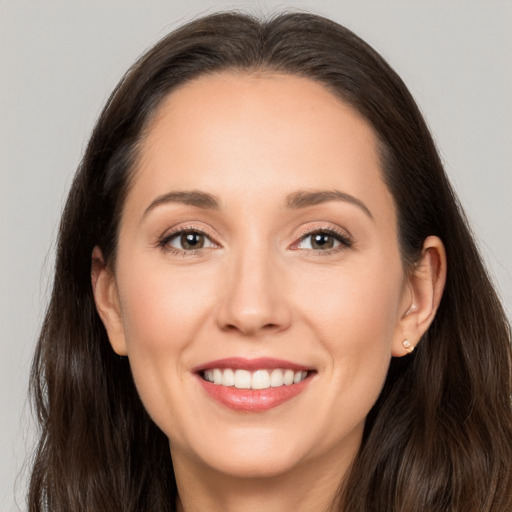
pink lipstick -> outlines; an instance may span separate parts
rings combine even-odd
[[[228,407],[235,410],[250,412],[262,412],[278,406],[300,394],[310,384],[312,375],[316,373],[314,369],[288,361],[272,358],[245,359],[241,358],[227,358],[206,363],[193,369],[201,386],[211,398]]]

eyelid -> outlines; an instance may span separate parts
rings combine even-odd
[[[353,236],[346,230],[329,225],[325,225],[310,226],[300,231],[296,236],[296,240],[289,248],[293,250],[302,250],[297,247],[305,238],[320,233],[324,233],[332,235],[340,242],[341,245],[330,249],[314,251],[316,250],[309,250],[316,253],[327,254],[347,249],[353,246],[355,242]],[[304,249],[305,251],[310,249]]]
[[[326,224],[310,226],[301,229],[295,236],[295,240],[288,249],[295,250],[302,250],[296,246],[306,238],[319,233],[325,233],[333,236],[339,241],[340,245],[330,249],[320,250],[303,249],[303,250],[318,253],[327,254],[344,250],[353,246],[355,241],[352,235],[345,229]],[[213,248],[211,247],[202,248],[195,250],[190,250],[186,251],[170,246],[169,243],[174,237],[186,232],[195,232],[207,237],[216,249],[223,246],[217,241],[217,237],[207,228],[192,224],[178,224],[164,232],[158,239],[156,245],[163,249],[185,255],[190,255],[199,254],[206,250]]]
[[[158,238],[156,245],[161,248],[168,250],[168,251],[186,255],[191,255],[196,254],[211,248],[210,247],[187,251],[168,245],[171,240],[181,234],[188,232],[192,232],[200,234],[208,238],[215,248],[221,247],[215,236],[206,228],[188,224],[184,225],[181,224],[173,227],[167,230],[160,236]]]

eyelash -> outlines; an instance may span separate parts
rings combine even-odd
[[[298,241],[293,244],[294,250],[307,250],[316,255],[323,256],[332,254],[351,248],[353,245],[353,240],[348,235],[330,227],[318,228],[312,231],[308,231],[301,235]],[[339,244],[338,246],[328,249],[323,250],[305,249],[301,249],[296,247],[308,238],[320,234],[321,234],[333,237]]]
[[[185,234],[196,234],[201,235],[208,239],[214,247],[219,247],[219,243],[215,242],[212,236],[203,230],[193,227],[181,227],[165,235],[158,240],[157,246],[169,253],[176,255],[189,256],[201,255],[208,248],[204,248],[189,250],[179,249],[169,245],[172,240]]]
[[[339,252],[352,247],[354,242],[347,234],[340,232],[332,228],[318,228],[311,231],[307,231],[300,236],[299,240],[292,245],[292,250],[307,250],[318,255],[327,255]],[[163,236],[157,241],[157,246],[165,251],[175,255],[188,256],[195,256],[203,254],[203,252],[211,247],[189,250],[179,249],[169,245],[172,240],[185,234],[196,234],[201,235],[208,239],[214,247],[221,247],[211,235],[200,229],[193,227],[182,227]],[[338,246],[328,249],[323,250],[303,249],[296,247],[308,238],[319,234],[331,236],[340,244]]]

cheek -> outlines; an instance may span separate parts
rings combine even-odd
[[[123,320],[127,339],[128,349],[137,350],[138,346],[146,351],[181,350],[193,337],[205,310],[210,305],[212,292],[208,287],[211,281],[201,279],[197,272],[169,269],[165,264],[148,261],[149,264],[139,263],[123,282],[120,293]]]
[[[344,344],[361,349],[370,344],[374,348],[385,340],[390,342],[398,319],[398,308],[402,292],[403,274],[401,266],[393,260],[386,261],[375,258],[375,261],[363,260],[356,265],[348,265],[326,272],[321,270],[304,278],[300,287],[294,294],[297,298],[297,307],[304,307],[312,321],[327,334],[332,334],[339,340],[337,345]]]
[[[304,279],[303,286],[295,294],[298,306],[303,308],[304,316],[317,337],[330,362],[326,371],[330,373],[331,380],[339,391],[338,396],[333,398],[338,406],[341,401],[344,414],[349,411],[356,417],[363,419],[378,397],[387,374],[391,357],[392,344],[399,315],[399,305],[402,292],[403,275],[401,266],[393,261],[381,263],[377,261],[374,265],[355,266],[340,268],[336,272],[320,273],[308,282]],[[333,406],[333,411],[341,408]]]
[[[202,280],[196,272],[170,270],[166,265],[150,261],[146,263],[140,259],[131,263],[129,272],[118,270],[125,277],[120,283],[119,290],[123,321],[129,361],[136,386],[147,411],[158,425],[163,426],[172,420],[166,411],[180,410],[182,398],[180,394],[175,392],[189,375],[183,370],[187,368],[184,363],[203,322],[204,315],[211,305],[212,290],[208,288],[209,280]]]

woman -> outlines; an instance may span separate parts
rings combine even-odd
[[[164,38],[129,70],[110,98],[96,126],[70,192],[61,225],[53,293],[35,357],[32,384],[42,430],[30,487],[30,510],[123,511],[271,510],[416,511],[507,511],[512,507],[512,436],[510,328],[482,264],[422,116],[401,80],[375,51],[349,31],[328,20],[308,14],[284,14],[264,23],[242,14],[218,14],[196,20]]]

